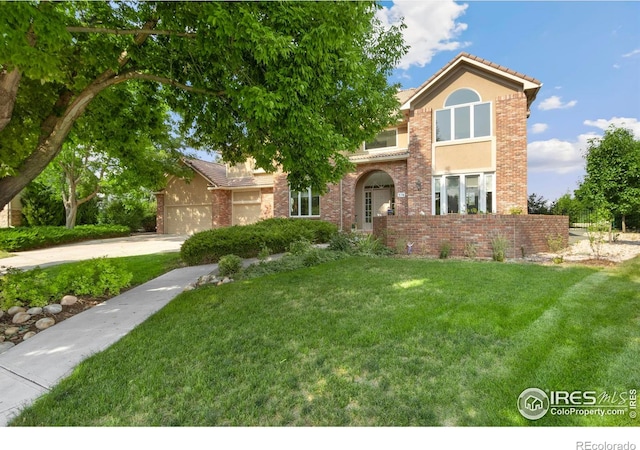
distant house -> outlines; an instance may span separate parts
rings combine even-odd
[[[20,226],[22,223],[22,214],[21,198],[20,193],[10,201],[0,212],[0,228],[4,228]]]
[[[285,173],[267,174],[260,170],[254,170],[250,162],[237,167],[191,159],[185,162],[195,173],[190,183],[173,177],[162,192],[158,193],[158,233],[191,233],[216,227],[251,223],[266,217],[289,217],[328,220],[344,229],[373,230],[373,218],[381,216],[429,216],[484,213],[501,215],[516,212],[527,214],[527,120],[531,106],[542,84],[534,78],[466,53],[461,53],[419,87],[397,93],[403,119],[393,127],[385,130],[350,156],[357,167],[322,196],[310,190],[299,192],[290,190]]]

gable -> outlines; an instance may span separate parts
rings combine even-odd
[[[194,172],[193,178],[189,181],[174,176],[170,178],[164,191],[165,195],[165,206],[180,205],[206,205],[211,204],[212,200],[211,194],[208,188],[210,184],[201,174]]]

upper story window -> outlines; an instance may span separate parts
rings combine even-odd
[[[445,108],[436,111],[436,141],[440,142],[445,141],[468,139],[491,136],[491,102],[481,102],[480,95],[471,89],[463,88],[455,91],[448,96],[444,103]]]
[[[398,138],[397,133],[398,135],[397,129],[392,129],[390,130],[385,130],[381,132],[375,137],[373,141],[367,142],[365,144],[365,150],[372,150],[397,147]]]

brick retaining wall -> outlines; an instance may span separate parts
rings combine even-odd
[[[561,236],[564,248],[568,245],[569,229],[569,216],[529,215],[457,215],[452,214],[440,216],[391,216],[373,217],[373,232],[375,236],[381,238],[387,246],[406,253],[406,243],[413,243],[412,254],[438,256],[443,242],[448,240],[451,245],[450,256],[464,256],[466,244],[473,244],[477,250],[477,258],[492,258],[492,239],[497,236],[505,238],[508,243],[507,258],[518,258],[540,252],[549,252],[548,238]]]

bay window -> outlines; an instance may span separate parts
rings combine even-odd
[[[494,188],[494,174],[490,173],[481,173],[477,174],[453,175],[436,176],[433,180],[433,215],[464,213],[468,214],[487,213],[494,213],[494,200],[493,196]]]

